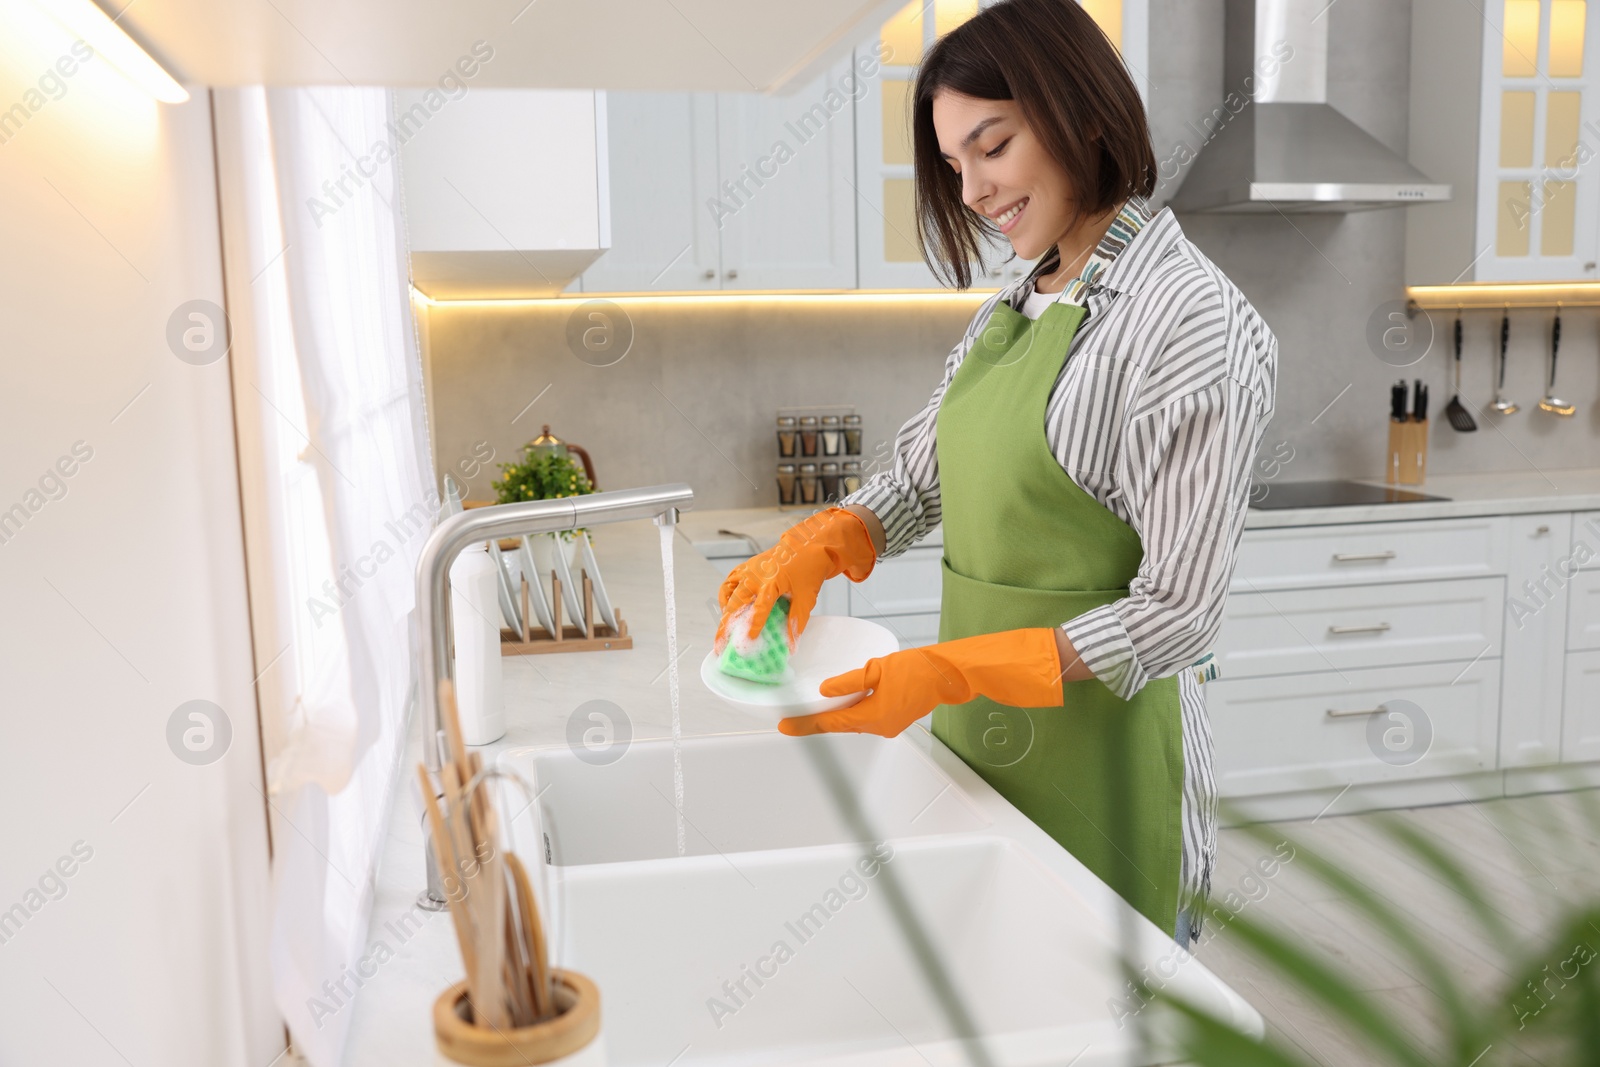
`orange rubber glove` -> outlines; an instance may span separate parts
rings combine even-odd
[[[727,628],[731,615],[754,601],[749,637],[758,635],[776,599],[783,594],[789,596],[788,635],[791,650],[805,627],[825,581],[842,573],[857,583],[868,576],[876,563],[876,552],[865,522],[858,515],[837,506],[815,513],[785,532],[774,547],[751,558],[733,569],[719,588],[719,603],[723,613],[715,636],[715,650],[719,655],[727,644]]]
[[[779,731],[794,737],[822,732],[865,732],[891,738],[941,704],[962,704],[978,694],[1014,707],[1059,707],[1063,702],[1062,671],[1054,627],[1035,627],[986,634],[900,651],[870,660],[861,668],[828,678],[819,687],[823,696],[839,696],[870,689],[872,693],[848,708],[779,720]]]

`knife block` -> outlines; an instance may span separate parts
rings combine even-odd
[[[1391,484],[1420,485],[1425,479],[1429,420],[1408,419],[1401,421],[1390,420],[1388,450],[1386,468],[1386,481]]]

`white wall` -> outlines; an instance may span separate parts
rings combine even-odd
[[[19,528],[0,526],[0,745],[5,771],[0,776],[0,917],[19,903],[0,936],[0,1064],[269,1065],[283,1047],[283,1031],[271,1007],[266,961],[268,857],[254,701],[227,360],[199,367],[176,359],[165,338],[169,314],[186,300],[222,300],[208,108],[205,92],[178,108],[154,104],[96,57],[56,83],[48,73],[71,42],[25,2],[0,0],[0,116],[20,102],[0,131],[0,510],[38,504]],[[208,766],[185,764],[168,748],[167,722],[178,705],[199,698],[221,706],[233,727],[228,750]],[[92,455],[60,483],[44,481],[56,499],[28,494],[75,443]],[[57,882],[47,873],[80,842],[70,875]]]

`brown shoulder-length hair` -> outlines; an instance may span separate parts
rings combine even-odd
[[[912,121],[918,242],[924,259],[941,279],[961,290],[971,286],[973,269],[990,240],[1000,237],[997,227],[962,202],[960,177],[941,156],[932,118],[932,98],[942,88],[979,99],[1016,100],[1026,123],[1066,173],[1078,194],[1072,224],[1100,214],[1133,195],[1147,198],[1153,192],[1157,168],[1143,103],[1118,52],[1091,16],[1074,0],[1003,0],[972,17],[936,42],[923,59],[914,85]]]

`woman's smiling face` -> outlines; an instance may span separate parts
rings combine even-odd
[[[1055,245],[1071,226],[1074,193],[1067,174],[1027,125],[1016,100],[987,100],[941,88],[932,99],[932,120],[942,156],[961,178],[963,203],[992,221],[1010,241],[1018,257],[1031,260]]]

